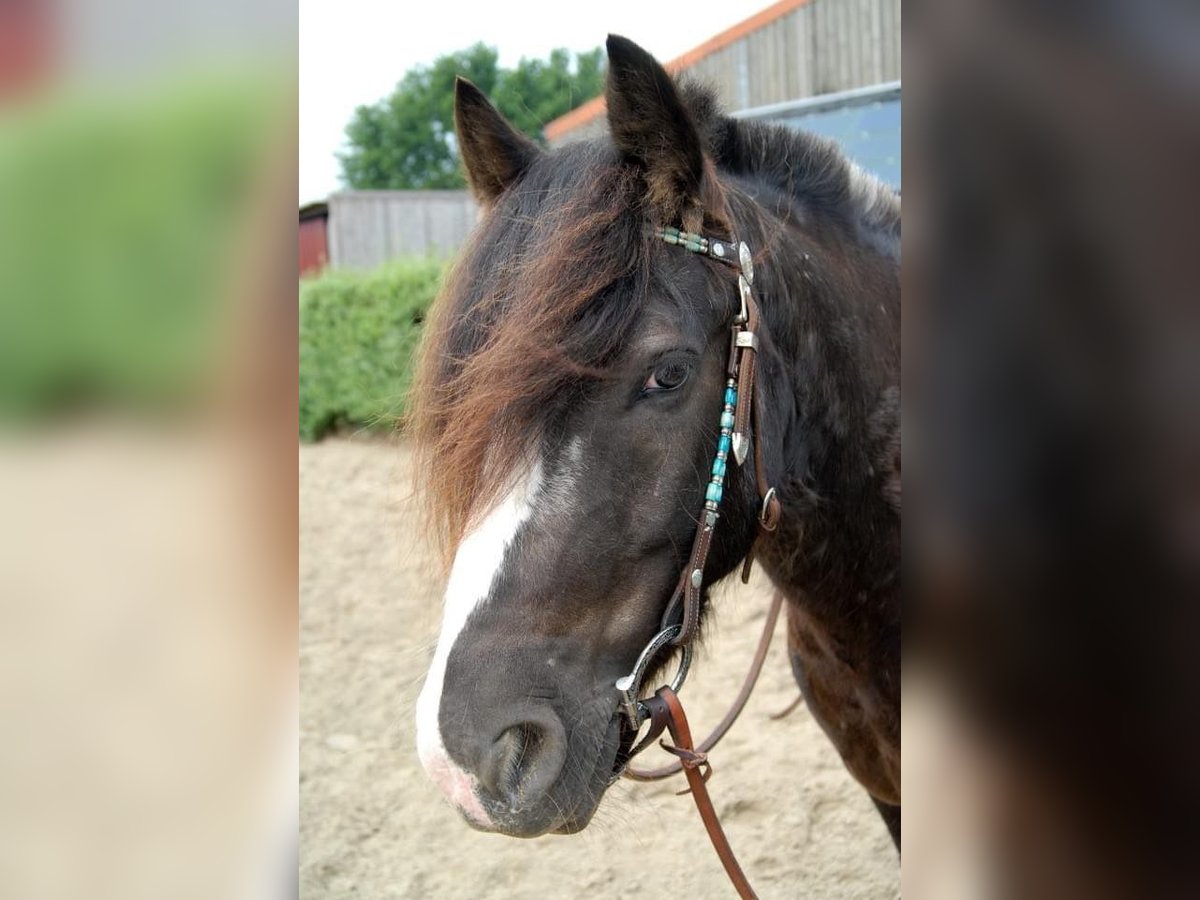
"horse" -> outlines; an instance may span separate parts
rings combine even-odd
[[[673,79],[651,55],[626,38],[608,37],[607,135],[546,151],[512,127],[472,83],[455,83],[457,145],[482,215],[428,317],[410,406],[420,488],[448,572],[440,636],[416,707],[418,755],[427,773],[472,827],[517,836],[578,832],[589,823],[606,789],[624,769],[635,737],[614,685],[677,609],[678,586],[700,528],[720,517],[694,578],[699,631],[710,614],[709,589],[752,553],[785,601],[789,657],[801,694],[850,771],[872,798],[900,848],[900,201],[897,193],[849,162],[831,141],[776,125],[728,118],[704,86]],[[734,437],[752,445],[757,467],[728,452],[730,326],[745,313],[740,284],[715,255],[745,247],[761,314],[754,336],[758,396],[751,429]],[[771,532],[760,527],[766,483],[779,516]],[[679,645],[667,642],[653,655],[649,676],[668,665]]]

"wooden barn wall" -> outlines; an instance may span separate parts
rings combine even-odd
[[[317,274],[324,269],[328,262],[327,221],[323,216],[299,221],[298,244],[299,276],[303,277]]]
[[[813,0],[700,60],[679,74],[695,77],[714,87],[725,110],[736,111],[878,84],[901,79],[901,0]],[[556,145],[596,135],[606,130],[603,114],[551,142]]]
[[[329,200],[328,242],[330,265],[337,268],[368,269],[398,257],[427,255],[448,256],[461,247],[477,218],[479,208],[466,190],[458,191],[357,191],[335,194]]]

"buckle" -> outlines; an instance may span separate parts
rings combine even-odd
[[[750,284],[744,274],[739,274],[738,281],[740,308],[739,313],[734,322],[739,325],[748,322],[748,301],[750,297]]]
[[[736,348],[748,348],[757,352],[759,344],[758,337],[754,332],[742,329],[738,331],[735,341]]]
[[[771,515],[772,509],[771,505],[773,501],[777,504],[776,495],[776,488],[770,487],[763,498],[759,519],[759,523],[762,528],[767,531],[774,531],[778,524],[778,515]]]

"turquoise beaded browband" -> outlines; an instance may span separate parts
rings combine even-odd
[[[651,230],[652,235],[671,245],[676,245],[695,253],[705,255],[740,269],[749,284],[753,282],[753,264],[749,249],[744,242],[734,243],[730,241],[712,240],[702,235],[683,231],[674,227],[662,227]]]

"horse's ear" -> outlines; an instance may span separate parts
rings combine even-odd
[[[699,207],[704,170],[704,160],[699,134],[670,75],[650,54],[628,39],[610,34],[607,40],[609,67],[606,95],[609,126],[615,145],[625,158],[644,169],[650,203],[666,222],[675,223]]]
[[[459,76],[455,84],[455,123],[460,151],[472,190],[480,204],[488,205],[513,183],[519,179],[541,152],[540,148],[510,124],[475,85]]]

